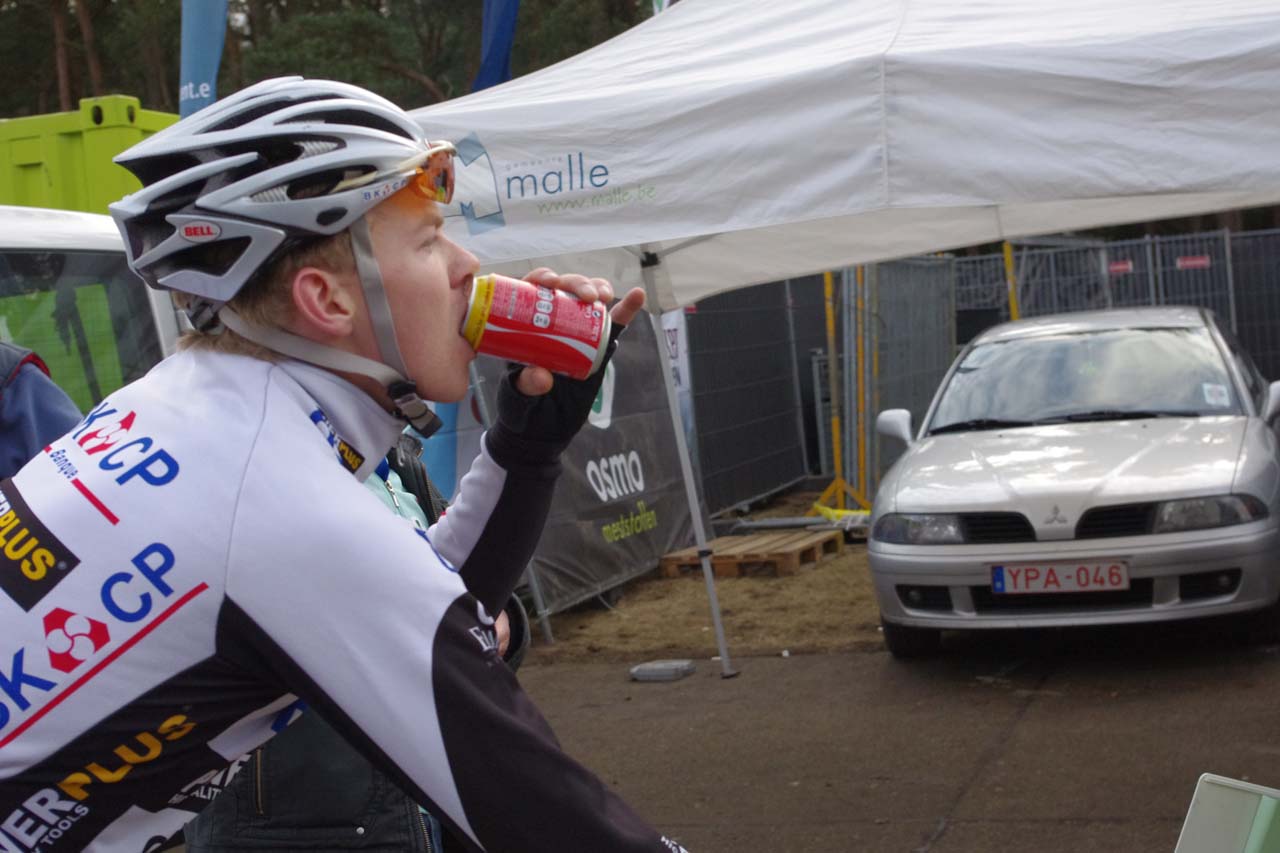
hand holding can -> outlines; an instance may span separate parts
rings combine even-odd
[[[479,353],[537,366],[576,379],[584,379],[600,368],[607,350],[611,325],[610,313],[603,301],[584,302],[563,291],[500,275],[492,274],[475,277],[462,330],[463,337]]]

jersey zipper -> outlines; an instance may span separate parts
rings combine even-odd
[[[391,498],[398,515],[400,511],[400,504],[398,500],[394,489],[388,480],[383,480],[384,484]]]
[[[421,808],[415,805],[423,835],[426,853],[434,853],[434,849],[424,815]]]
[[[255,750],[254,760],[255,774],[255,802],[256,810],[258,815],[265,815],[265,808],[263,790],[262,767],[263,749],[260,747]]]

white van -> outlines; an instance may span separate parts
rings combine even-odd
[[[30,207],[0,206],[0,338],[35,351],[48,364],[52,377],[85,413],[106,395],[139,377],[172,351],[179,329],[169,295],[151,290],[128,268],[120,235],[110,216]]]

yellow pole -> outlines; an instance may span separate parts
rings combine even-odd
[[[829,395],[831,399],[831,425],[833,460],[836,475],[812,507],[804,514],[809,515],[818,514],[818,505],[825,505],[833,496],[836,500],[838,510],[844,510],[846,494],[862,509],[869,509],[869,503],[862,494],[853,490],[843,477],[839,383],[839,365],[835,342],[835,303],[833,291],[833,276],[829,271],[823,274],[829,372]],[[859,453],[865,453],[860,432],[859,437]],[[864,415],[860,402],[858,418],[862,419]],[[859,349],[859,366],[861,354]]]
[[[840,421],[838,370],[838,361],[835,340],[835,311],[832,272],[824,272],[824,298],[828,355],[829,396],[831,405],[831,428],[834,472],[837,483],[843,480],[841,426]],[[837,508],[844,509],[844,494],[842,488],[836,492]]]
[[[1017,294],[1017,286],[1014,259],[1013,246],[1006,240],[1003,245],[1003,253],[1010,314],[1010,320],[1016,320],[1020,318],[1020,309]]]

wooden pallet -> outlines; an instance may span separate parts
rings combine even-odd
[[[844,537],[841,530],[822,531],[789,531],[718,537],[707,545],[712,552],[711,562],[715,577],[737,577],[745,574],[766,573],[781,576],[793,575],[824,560],[843,553]],[[702,571],[696,547],[666,554],[660,559],[659,570],[662,577],[677,577],[686,573]]]

